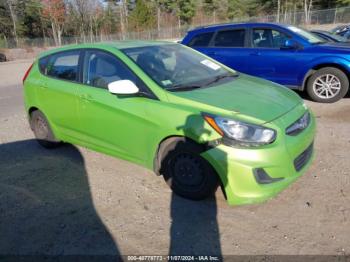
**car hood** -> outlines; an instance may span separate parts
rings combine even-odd
[[[333,43],[329,42],[329,43],[322,44],[317,47],[323,50],[323,51],[327,51],[327,50],[335,52],[344,52],[346,54],[350,54],[350,44],[349,42],[341,43],[342,42],[335,43],[337,42]]]
[[[263,122],[269,122],[283,115],[291,110],[297,105],[301,103],[300,97],[295,93],[287,88],[265,80],[241,74],[241,75],[234,80],[224,84],[215,86],[188,91],[174,92],[171,94],[194,101],[237,113],[252,117]]]

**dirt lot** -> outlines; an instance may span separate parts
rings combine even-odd
[[[39,147],[35,141],[27,123],[23,109],[21,79],[25,70],[31,64],[27,61],[0,63],[0,254],[117,254],[129,255],[142,254],[205,254],[310,254],[350,254],[350,97],[335,104],[318,104],[306,101],[318,117],[318,130],[316,142],[316,158],[310,170],[294,184],[275,198],[264,204],[238,207],[231,207],[227,205],[220,191],[216,193],[216,198],[201,202],[193,202],[173,196],[161,177],[133,164],[78,147],[67,145],[55,150],[48,151]]]

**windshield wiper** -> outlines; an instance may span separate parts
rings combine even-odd
[[[220,75],[216,77],[211,81],[205,84],[205,86],[209,86],[225,78],[236,77],[239,75],[237,74],[223,74],[225,75]]]
[[[313,45],[318,45],[328,43],[325,41],[317,41],[319,42],[314,42]]]
[[[203,86],[197,85],[175,85],[169,88],[166,88],[166,90],[173,91],[178,91],[191,90],[200,88]]]
[[[225,78],[236,77],[239,75],[237,74],[223,74],[225,75],[221,75],[217,76],[212,80],[208,82],[201,85],[185,85],[183,84],[175,85],[166,89],[166,90],[173,91],[191,90],[200,88],[209,86]]]

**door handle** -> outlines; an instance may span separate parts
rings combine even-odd
[[[216,55],[216,52],[214,51],[211,51],[207,52],[208,57],[209,56],[213,56]]]
[[[47,83],[43,81],[39,81],[38,84],[41,88],[43,88],[47,89],[48,87]]]
[[[80,98],[83,100],[88,101],[93,101],[93,97],[91,95],[87,94],[83,94],[81,96],[80,94]]]
[[[261,53],[257,51],[258,52],[253,52],[249,54],[252,56],[260,56],[261,54]]]

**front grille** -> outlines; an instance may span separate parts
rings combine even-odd
[[[297,157],[294,161],[294,166],[296,170],[297,171],[299,172],[308,162],[310,159],[312,155],[313,149],[313,142],[308,148]]]

